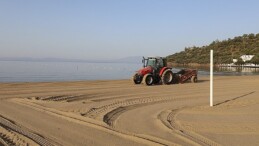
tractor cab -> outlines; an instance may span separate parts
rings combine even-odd
[[[142,60],[143,64],[143,67],[146,67],[151,66],[152,68],[159,69],[164,67],[167,66],[166,61],[166,59],[161,57],[152,57],[144,58],[143,56],[143,62]]]

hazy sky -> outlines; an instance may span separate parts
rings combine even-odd
[[[83,59],[120,58],[128,56],[148,56],[153,55],[166,56],[182,50],[186,47],[191,46],[199,46],[206,45],[217,39],[221,40],[248,33],[259,33],[259,0],[153,0],[54,0],[0,0],[0,57],[49,57],[68,58]]]

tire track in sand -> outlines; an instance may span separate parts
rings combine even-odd
[[[39,145],[44,146],[54,146],[54,144],[49,140],[40,135],[33,132],[23,127],[19,126],[14,122],[0,115],[0,126],[2,127],[8,131],[12,131],[16,133],[20,134],[30,139]],[[10,138],[9,138],[3,133],[1,136],[1,141],[5,141],[2,143],[6,144],[11,145],[16,143]]]
[[[136,100],[138,101],[130,101],[120,102],[116,104],[112,104],[105,106],[101,107],[101,109],[97,109],[96,112],[93,110],[94,113],[87,113],[90,114],[85,116],[89,116],[94,119],[97,115],[101,113],[109,110],[113,108],[116,108],[106,113],[103,117],[103,121],[108,125],[113,128],[115,128],[116,121],[121,115],[129,110],[130,110],[141,107],[147,105],[155,104],[163,102],[170,100],[170,98],[156,98],[156,100],[150,98],[146,99],[142,99],[142,101]],[[186,130],[178,124],[177,125],[176,118],[177,114],[182,110],[186,108],[177,108],[177,109],[167,112],[169,111],[164,111],[158,115],[158,119],[160,119],[164,125],[180,136],[183,140],[187,140],[197,144],[199,145],[212,146],[217,146],[221,145],[213,141],[194,132]],[[173,99],[171,97],[171,101],[189,99],[191,98]],[[147,102],[142,102],[145,101]],[[136,104],[131,104],[134,103]]]
[[[92,118],[94,119],[98,117],[103,116],[107,113],[111,111],[116,110],[116,109],[131,106],[136,105],[140,105],[159,102],[164,102],[166,101],[175,99],[176,98],[168,97],[148,97],[146,98],[128,99],[129,100],[119,101],[113,102],[113,103],[102,106],[96,108],[92,108],[88,111],[84,113],[81,113],[81,115],[87,117]]]
[[[105,124],[93,119],[84,117],[82,116],[74,115],[51,108],[48,108],[34,103],[27,99],[16,99],[12,101],[14,101],[17,103],[30,107],[37,110],[43,111],[51,115],[55,115],[55,116],[69,120],[69,121],[78,123],[89,126],[93,128],[107,132],[111,134],[118,135],[118,136],[126,138],[133,141],[141,143],[145,145],[160,146],[162,145],[167,146],[167,145],[174,146],[178,146],[177,144],[170,142],[160,139],[146,136],[136,134],[125,131],[114,129],[109,126],[108,126]]]
[[[4,127],[0,126],[0,145],[7,146],[28,146],[30,145],[37,146],[39,145],[30,139],[24,136],[9,129],[5,129]]]
[[[209,146],[219,146],[221,145],[211,140],[196,133],[192,131],[185,130],[176,120],[176,118],[180,111],[181,111],[188,108],[189,107],[181,107],[183,108],[179,108],[169,111],[164,111],[159,114],[158,117],[165,126],[172,130],[179,135],[192,141],[200,145]]]

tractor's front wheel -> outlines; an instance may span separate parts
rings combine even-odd
[[[150,74],[146,74],[143,79],[145,85],[149,86],[153,84],[154,83],[154,79],[152,75]]]
[[[132,76],[133,83],[136,84],[140,84],[142,81],[142,77],[136,73]]]
[[[172,83],[173,79],[173,72],[172,71],[168,69],[169,70],[165,70],[162,75],[161,80],[162,80],[162,84],[166,84],[167,85]]]

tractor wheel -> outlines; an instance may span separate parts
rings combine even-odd
[[[145,85],[149,86],[153,84],[154,83],[154,79],[152,75],[150,74],[146,74],[143,79]]]
[[[165,70],[162,75],[161,80],[162,80],[162,84],[166,84],[167,85],[172,83],[173,79],[173,72],[172,71],[168,69],[169,70]]]
[[[192,76],[191,78],[191,82],[194,83],[198,82],[197,81],[197,76]]]
[[[136,73],[132,76],[132,80],[134,84],[140,84],[142,81],[142,77],[140,76]]]

